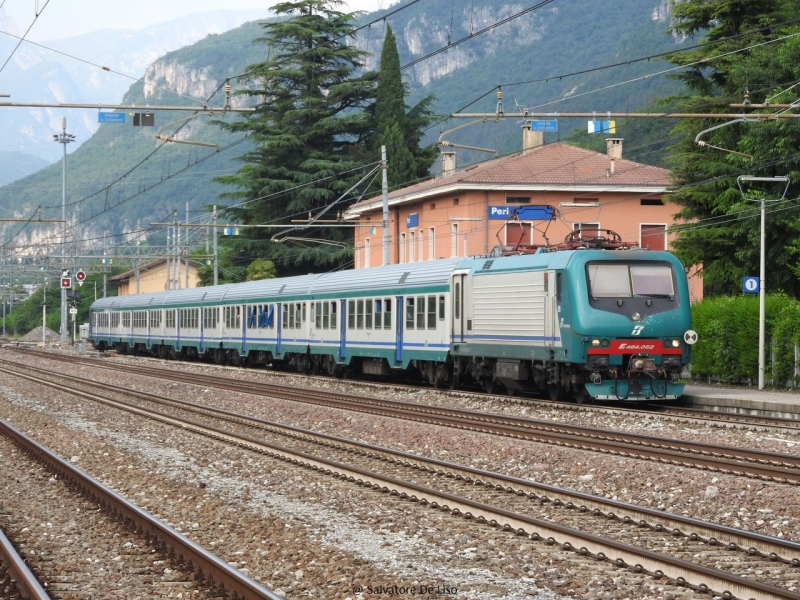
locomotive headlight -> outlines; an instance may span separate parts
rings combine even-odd
[[[599,347],[600,345],[600,340],[596,338],[592,340],[592,346],[595,347]]]
[[[680,341],[676,339],[672,339],[674,340],[671,340],[671,345],[672,347],[677,348],[680,346]]]
[[[645,361],[641,359],[638,359],[634,361],[634,368],[637,370],[643,370],[645,365]]]
[[[642,320],[642,317],[640,313],[638,312],[634,312],[631,317],[634,322],[638,322]]]

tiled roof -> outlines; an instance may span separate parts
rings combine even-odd
[[[614,159],[614,175],[610,174],[611,161],[608,155],[557,142],[534,148],[523,154],[517,154],[480,163],[457,171],[453,174],[437,178],[391,192],[389,198],[391,205],[458,189],[524,188],[557,190],[561,187],[572,189],[577,187],[613,190],[626,187],[637,188],[666,188],[670,183],[669,170],[624,159]],[[382,198],[378,196],[355,204],[348,211],[351,217],[382,202]]]

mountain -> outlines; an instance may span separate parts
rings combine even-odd
[[[504,110],[597,111],[600,119],[605,111],[634,110],[677,90],[677,83],[663,77],[643,77],[663,69],[666,64],[655,60],[626,64],[633,59],[679,48],[686,42],[667,33],[669,15],[666,0],[622,0],[613,4],[571,0],[551,3],[479,35],[482,30],[525,9],[520,4],[495,0],[475,0],[469,3],[420,2],[387,18],[397,38],[402,65],[435,54],[406,69],[412,103],[429,94],[436,94],[435,110],[447,114],[468,106],[468,111],[490,113],[485,123],[444,135],[449,141],[507,152],[521,148],[520,119],[494,119],[497,86],[502,84]],[[193,113],[156,111],[154,128],[103,124],[89,140],[68,155],[67,199],[69,220],[82,223],[73,237],[101,244],[108,234],[117,236],[107,243],[119,243],[123,235],[157,222],[172,222],[175,211],[183,222],[188,202],[191,219],[207,218],[206,206],[226,203],[218,195],[226,190],[211,179],[235,171],[249,141],[243,136],[224,133],[205,117],[197,117],[180,124],[168,125]],[[123,102],[137,105],[197,105],[189,98],[209,99],[211,107],[224,104],[223,83],[266,57],[267,46],[253,43],[264,31],[255,21],[221,34],[210,35],[189,46],[166,53],[147,68],[144,81],[130,85]],[[44,218],[59,218],[61,209],[61,163],[1,188],[0,205],[20,217],[29,217],[41,204]],[[383,40],[383,25],[379,23],[361,31],[353,42],[376,55]],[[55,233],[40,226],[28,226],[17,239],[42,242]],[[216,144],[220,150],[207,146],[162,143],[154,137],[160,129],[182,140]],[[565,138],[579,125],[586,132],[586,121],[559,119],[559,131],[548,138]],[[430,130],[428,141],[468,121],[453,119]],[[459,150],[459,165],[488,158],[487,154]],[[362,18],[363,23],[385,16],[403,3]],[[574,76],[566,75],[614,63],[625,65]],[[368,66],[374,68],[379,58],[373,55]],[[151,240],[163,240],[163,228]],[[232,78],[234,90],[245,85]],[[60,130],[48,121],[50,134]],[[626,136],[622,123],[617,135]],[[627,137],[626,148],[636,148]],[[216,118],[238,118],[230,114]],[[193,235],[205,235],[199,228]]]
[[[29,42],[22,43],[0,75],[0,91],[11,94],[10,103],[119,103],[133,82],[142,77],[148,65],[168,52],[194,43],[210,34],[219,34],[237,27],[248,21],[269,16],[269,12],[262,9],[241,11],[211,11],[169,21],[141,30],[113,29],[38,44]],[[63,149],[52,142],[52,135],[62,130],[62,117],[67,116],[67,131],[77,136],[75,147],[89,139],[98,129],[96,111],[67,111],[56,108],[5,108],[0,111],[0,126],[5,133],[5,150],[31,156],[50,163],[60,160]],[[0,55],[9,57],[19,41],[9,34],[19,35],[18,25],[0,9],[0,31],[8,33],[0,38]],[[19,174],[18,166],[33,164],[29,159],[21,156],[11,161],[12,168],[7,160],[0,163],[0,182],[8,181],[12,173]]]

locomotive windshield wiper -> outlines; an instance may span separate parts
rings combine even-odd
[[[646,293],[637,293],[636,296],[639,297],[662,298],[667,298],[674,301],[674,295],[669,294],[651,293],[650,294]]]

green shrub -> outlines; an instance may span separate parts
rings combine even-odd
[[[756,295],[712,297],[692,306],[693,327],[698,333],[699,338],[692,351],[691,371],[694,377],[714,377],[724,383],[737,383],[758,378],[759,299]],[[768,295],[765,301],[765,342],[766,346],[765,363],[766,376],[777,386],[794,385],[795,381],[795,347],[800,339],[800,302],[789,298],[783,294]]]

